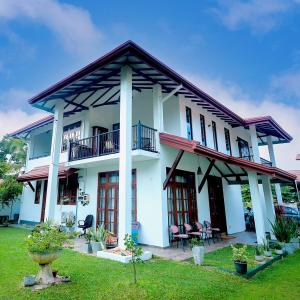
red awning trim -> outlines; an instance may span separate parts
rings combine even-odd
[[[246,169],[278,179],[288,181],[295,181],[296,177],[295,175],[281,169],[274,167],[265,166],[265,165],[250,161],[240,158],[232,156],[222,153],[210,148],[200,145],[200,143],[196,141],[192,141],[181,137],[170,134],[164,133],[160,133],[160,143],[177,149],[181,149],[188,152],[198,155],[235,165]]]
[[[22,182],[34,181],[39,180],[44,180],[48,179],[49,170],[49,166],[41,166],[35,168],[28,172],[19,176],[18,175],[17,181]],[[61,178],[65,178],[73,174],[77,171],[77,170],[78,169],[65,167],[62,163],[59,166],[58,177]]]

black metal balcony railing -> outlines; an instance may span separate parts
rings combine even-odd
[[[118,153],[120,148],[120,130],[115,130],[109,132],[97,135],[92,137],[86,138],[70,143],[69,152],[69,161],[73,161],[88,158],[111,154]],[[132,127],[132,150],[140,149],[152,152],[157,152],[156,147],[156,129],[151,128],[140,123]]]
[[[267,160],[263,158],[260,158],[261,164],[272,167],[272,162]],[[248,156],[243,156],[239,157],[250,161],[254,161],[254,160],[252,155]]]

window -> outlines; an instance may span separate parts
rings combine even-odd
[[[248,142],[238,137],[237,139],[238,143],[239,153],[240,157],[248,160],[251,160],[250,151]]]
[[[224,128],[225,140],[226,150],[228,154],[232,155],[231,143],[230,136],[230,131],[226,128]]]
[[[217,135],[216,124],[213,120],[212,122],[212,131],[213,135],[214,149],[217,150],[218,150],[218,146]]]
[[[186,116],[187,132],[187,138],[190,140],[194,139],[193,138],[192,120],[192,116],[191,109],[189,107],[186,107]]]
[[[78,140],[80,139],[81,129],[81,122],[77,122],[75,123],[70,125],[64,126],[63,130],[62,143],[62,152],[66,151],[68,148],[68,146],[69,142],[73,142]]]
[[[200,114],[200,120],[201,136],[201,143],[203,146],[207,146],[206,137],[205,121],[205,117],[204,116]]]
[[[76,203],[77,194],[78,182],[78,176],[79,175],[75,174],[65,178],[59,179],[58,193],[58,197],[57,204],[68,205],[75,205]]]
[[[38,181],[36,182],[35,197],[34,204],[39,204],[40,202],[41,189],[42,181]]]

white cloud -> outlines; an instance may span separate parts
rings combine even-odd
[[[213,11],[223,23],[227,27],[232,30],[237,29],[243,26],[249,27],[253,33],[265,33],[271,30],[280,23],[280,17],[286,13],[292,11],[297,4],[300,4],[300,0],[251,0],[245,1],[237,0],[219,0],[217,8],[213,9]]]
[[[31,114],[23,111],[19,109],[17,110],[0,111],[0,139],[1,139],[3,135],[10,133],[23,127],[33,122],[38,120],[46,115],[44,112],[40,111]]]
[[[284,94],[282,95],[294,96],[299,97],[299,101],[300,103],[300,70],[295,70],[297,71],[290,71],[280,75],[276,76],[273,77],[272,82],[272,86],[275,90],[279,90]]]
[[[9,110],[13,107],[19,107],[17,108],[24,107],[29,108],[29,106],[27,100],[33,96],[33,92],[24,89],[18,88],[11,88],[5,91],[1,92],[0,93],[0,99],[1,109],[2,111]]]
[[[300,120],[300,107],[294,106],[278,102],[266,95],[262,101],[258,102],[252,99],[237,86],[229,83],[225,83],[220,79],[212,79],[202,76],[194,75],[190,75],[185,76],[187,77],[204,91],[206,92],[223,104],[239,115],[245,118],[266,115],[271,115],[294,139],[291,143],[275,145],[275,149],[278,166],[284,169],[300,169],[300,163],[295,161],[296,154],[300,152],[300,140],[299,136]]]
[[[66,50],[73,54],[85,55],[93,53],[98,49],[102,38],[102,34],[93,22],[88,11],[84,9],[71,4],[61,3],[56,0],[0,0],[0,16],[2,20],[11,21],[17,19],[24,21],[25,18],[45,26],[58,38]]]

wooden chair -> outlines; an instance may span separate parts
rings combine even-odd
[[[218,228],[214,227],[214,228],[212,227],[210,222],[208,221],[204,221],[204,226],[205,224],[206,229],[212,232],[212,235],[213,241],[216,237],[219,241],[223,240],[221,238],[221,230]]]
[[[183,252],[184,250],[184,241],[188,240],[189,238],[188,234],[182,234],[179,232],[179,228],[175,225],[171,225],[170,227],[171,235],[177,242],[177,249],[178,247],[178,242],[180,241],[182,246]]]

